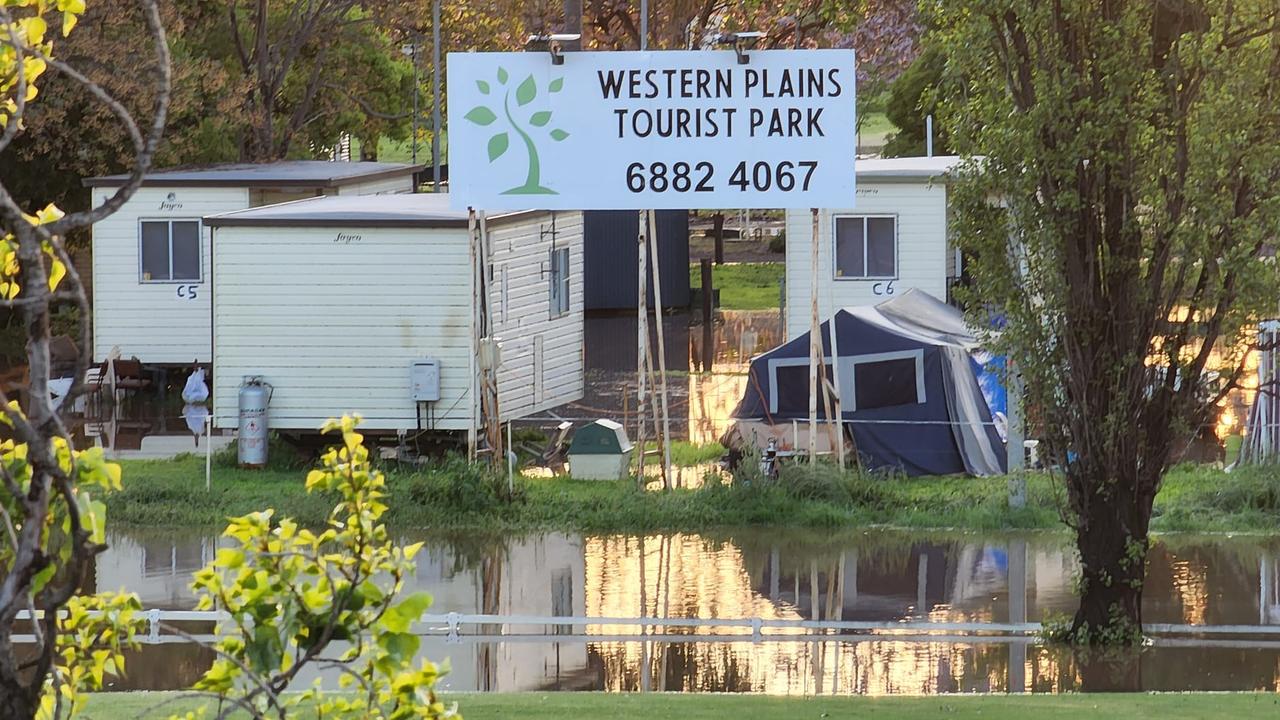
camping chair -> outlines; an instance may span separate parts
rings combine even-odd
[[[134,392],[151,387],[151,379],[145,375],[142,362],[135,357],[129,360],[117,359],[111,362],[111,370],[108,374],[113,390],[113,399],[118,405],[123,393]]]

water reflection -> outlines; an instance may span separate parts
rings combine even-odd
[[[510,537],[429,537],[411,586],[434,594],[433,612],[550,616],[720,618],[1007,623],[1037,622],[1068,614],[1074,607],[1071,585],[1076,567],[1065,534],[930,535],[886,531],[834,534],[755,530],[723,534],[581,535],[561,533]],[[591,633],[631,638],[576,640],[586,627],[518,627],[501,640],[502,627],[467,628],[459,643],[435,635],[424,639],[425,655],[451,659],[453,671],[445,683],[450,689],[503,691],[553,689],[745,691],[783,694],[846,693],[881,694],[993,691],[1277,689],[1280,644],[1246,640],[1169,639],[1136,654],[1096,658],[1040,646],[1028,637],[973,636],[954,643],[943,638],[854,632],[824,636],[798,628],[756,643],[747,630],[703,627],[657,629],[640,642],[633,627],[590,627]],[[1280,546],[1272,542],[1167,537],[1153,547],[1144,612],[1148,623],[1258,624],[1276,622]],[[148,607],[190,608],[189,573],[212,556],[219,542],[212,534],[115,533],[95,572],[99,587],[139,591]],[[167,645],[144,648],[128,687],[179,687],[192,681],[210,660],[203,650]]]

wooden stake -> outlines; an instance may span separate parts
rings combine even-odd
[[[812,237],[810,259],[810,279],[811,313],[810,321],[809,410],[808,422],[809,426],[808,451],[811,466],[816,465],[817,455],[817,415],[819,386],[818,379],[818,369],[822,361],[821,350],[818,292],[819,273],[818,269],[819,255],[819,209],[812,208]]]
[[[658,381],[657,389],[660,395],[662,428],[659,443],[662,454],[664,490],[671,490],[670,420],[665,355],[664,332],[662,317],[661,281],[656,220],[656,211],[650,210],[646,214],[649,222],[648,239],[651,253],[654,293],[654,314],[656,326]]]
[[[836,429],[833,446],[837,448],[838,459],[841,470],[845,470],[846,462],[843,419],[841,397],[842,388],[840,381],[838,338],[836,323],[839,309],[834,300],[834,288],[832,294],[831,315],[828,321],[828,333],[832,362],[831,380],[834,390],[833,395],[835,411],[834,418],[829,418]]]

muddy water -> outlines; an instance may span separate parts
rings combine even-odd
[[[820,619],[990,623],[1043,621],[1073,610],[1072,578],[1076,567],[1065,535],[936,535],[881,531],[840,535],[751,530],[719,535],[586,536],[560,533],[490,539],[429,537],[412,585],[435,595],[434,612],[571,616]],[[445,683],[450,689],[504,691],[554,689],[724,691],[787,694],[881,694],[989,691],[1050,692],[1073,690],[1276,690],[1280,673],[1280,649],[1257,634],[1226,640],[1193,637],[1111,658],[1089,659],[1027,643],[992,637],[948,641],[849,633],[820,639],[752,641],[749,635],[707,638],[713,628],[671,630],[647,640],[588,641],[556,635],[569,629],[521,627],[505,638],[424,638],[424,653],[433,659],[450,658],[454,670]],[[1280,625],[1280,543],[1217,538],[1165,538],[1153,549],[1144,618],[1151,623]],[[186,586],[191,572],[212,557],[219,542],[214,535],[135,533],[117,533],[97,567],[98,587],[138,591],[147,607],[189,608],[194,600]],[[190,645],[147,646],[130,664],[131,676],[121,687],[178,688],[190,683],[211,659],[209,652]],[[634,627],[592,628],[593,634],[633,633]]]

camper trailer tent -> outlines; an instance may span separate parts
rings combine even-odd
[[[838,308],[874,304],[916,287],[938,298],[946,298],[950,279],[958,276],[960,271],[949,241],[947,175],[961,162],[957,156],[940,157],[871,159],[856,161],[856,197],[849,208],[823,208],[819,215],[818,297],[821,317],[828,317]],[[788,210],[786,216],[786,337],[794,338],[810,330],[812,215],[809,210]]]
[[[364,162],[289,161],[266,164],[233,164],[148,173],[141,187],[117,212],[92,227],[93,357],[101,361],[117,346],[124,357],[136,357],[148,365],[172,365],[210,362],[210,235],[200,220],[203,216],[320,195],[364,195],[412,192],[414,172],[421,166]],[[124,174],[86,179],[95,207],[108,199],[128,179]]]
[[[841,411],[860,457],[869,469],[892,468],[913,476],[967,473],[980,476],[1003,474],[1006,462],[1003,443],[979,380],[987,361],[959,311],[919,290],[909,290],[877,305],[845,308],[834,313],[838,365],[834,371],[842,404]],[[806,333],[751,361],[745,395],[733,414],[736,419],[762,423],[789,441],[794,420],[803,425],[808,419],[810,334]],[[829,320],[821,325],[823,356],[828,373],[833,373]],[[818,415],[825,420],[822,401]]]
[[[475,374],[473,277],[467,213],[449,209],[447,195],[418,194],[310,199],[205,218],[212,231],[214,427],[236,427],[238,388],[245,376],[260,376],[274,388],[267,413],[273,430],[315,431],[326,418],[360,412],[369,430],[467,430],[477,422],[472,381]],[[581,398],[583,391],[582,336],[582,214],[525,211],[487,218],[492,319],[501,346],[498,385],[501,418],[515,419]],[[438,364],[439,400],[419,403],[410,395],[411,364],[432,360]]]

